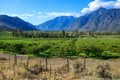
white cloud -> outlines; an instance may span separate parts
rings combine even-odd
[[[88,7],[82,9],[81,12],[81,13],[85,14],[93,11],[96,10],[101,7],[110,8],[120,8],[120,0],[114,1],[107,1],[99,0],[95,0],[91,2],[88,4]]]
[[[77,17],[81,15],[79,13],[71,12],[50,12],[45,14],[48,16],[54,17],[61,16],[72,16]]]
[[[120,0],[118,0],[115,5],[116,8],[120,8]]]
[[[42,13],[43,12],[38,12],[38,15],[41,15]]]
[[[49,18],[54,18],[60,16],[70,16],[79,17],[80,15],[80,13],[74,12],[43,12],[45,13],[41,12],[38,12],[37,16],[36,17],[41,19],[42,17],[42,19]]]
[[[17,16],[18,17],[33,17],[35,15],[33,14],[7,14],[7,15],[15,17]]]

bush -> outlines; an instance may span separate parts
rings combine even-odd
[[[78,61],[75,61],[72,65],[72,72],[76,74],[77,73],[79,73],[83,72],[84,68],[82,63]]]
[[[91,46],[88,45],[86,47],[85,45],[82,49],[82,50],[87,56],[92,57],[101,57],[103,50],[97,46],[93,45],[89,45]]]
[[[61,67],[57,68],[57,73],[63,75],[68,73],[69,72],[68,69],[68,64],[63,64]]]
[[[39,56],[44,57],[48,55],[46,51],[52,46],[50,45],[45,44],[45,45],[32,46],[31,51],[31,53],[35,55],[35,56]]]
[[[113,78],[111,76],[111,74],[110,69],[111,71],[111,69],[109,64],[104,62],[102,62],[98,64],[95,69],[95,75],[100,78],[109,79]]]
[[[12,51],[20,54],[23,54],[24,51],[23,50],[25,47],[25,45],[21,43],[16,43],[12,45]]]
[[[52,56],[62,56],[63,54],[62,53],[63,51],[60,46],[56,45],[53,46],[44,53],[51,55]]]
[[[101,58],[104,59],[114,59],[119,58],[118,53],[111,53],[110,51],[106,51],[103,53],[102,54]]]
[[[67,47],[64,47],[63,51],[63,55],[66,56],[76,56],[76,54],[75,47],[69,46],[65,46]]]
[[[111,45],[113,46],[109,47],[110,52],[115,53],[120,53],[120,46],[115,45]]]

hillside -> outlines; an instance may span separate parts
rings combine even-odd
[[[102,8],[100,8],[97,10],[91,13],[87,14],[84,15],[77,18],[66,16],[66,17],[64,16],[63,18],[63,16],[55,18],[55,19],[47,21],[48,22],[43,23],[36,27],[40,30],[57,30],[59,31],[65,29],[63,30],[73,31],[77,29],[80,31],[120,31],[120,9],[107,9],[100,7]]]
[[[112,32],[113,31],[118,31],[119,33],[120,29],[120,9],[106,9],[101,7],[97,10],[88,14],[86,14],[82,16],[75,18],[77,17],[69,16],[62,16],[56,17],[56,18],[45,22],[39,25],[35,26],[17,17],[12,17],[5,15],[0,15],[0,30],[12,30],[14,28],[20,29],[26,31],[36,30],[53,31],[60,31],[62,30],[73,31],[77,30],[82,31],[108,31]]]
[[[5,15],[0,15],[0,30],[5,30],[3,29],[8,30],[12,30],[14,28],[20,29],[25,31],[36,30],[35,26],[33,26],[33,25],[29,23],[24,21],[21,19],[17,17],[12,17]]]
[[[53,31],[57,31],[65,29],[66,30],[68,25],[76,20],[75,19],[73,16],[61,16],[59,17],[54,18],[56,19],[50,20],[44,23],[37,26],[37,27],[39,30],[43,30],[48,31],[46,30]]]

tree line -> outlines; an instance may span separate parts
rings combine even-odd
[[[18,37],[31,38],[71,38],[86,37],[95,37],[95,38],[100,35],[120,35],[120,32],[93,32],[91,31],[87,32],[77,31],[79,30],[73,31],[64,31],[66,30],[58,31],[23,31],[20,29],[13,29],[12,32],[12,36]]]

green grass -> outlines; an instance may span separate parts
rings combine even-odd
[[[2,40],[9,39],[15,39],[17,37],[13,37],[11,32],[6,31],[2,31],[1,33],[0,31],[0,40],[1,40],[4,39]]]

